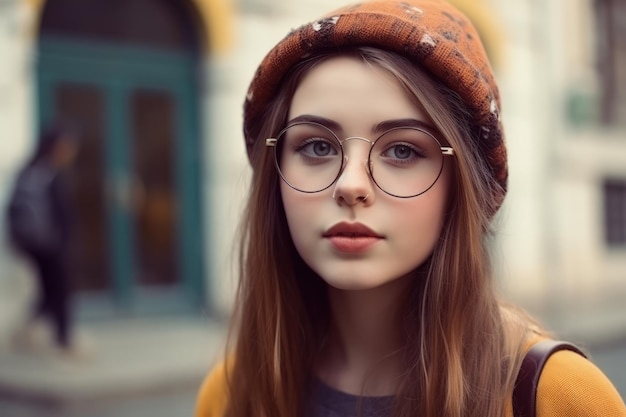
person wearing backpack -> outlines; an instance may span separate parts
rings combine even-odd
[[[32,264],[37,276],[38,296],[32,312],[31,322],[42,319],[48,322],[54,331],[55,346],[62,352],[70,353],[72,348],[70,301],[70,290],[65,262],[67,245],[72,216],[64,188],[63,173],[74,161],[78,147],[76,134],[65,127],[55,126],[43,131],[32,155],[18,174],[6,210],[8,236],[11,246]]]

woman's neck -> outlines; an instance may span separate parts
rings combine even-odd
[[[328,341],[322,354],[318,370],[319,377],[330,386],[344,392],[372,396],[389,395],[395,393],[402,371],[401,355],[399,351],[404,341],[401,329],[402,317],[402,309],[408,292],[410,277],[405,277],[371,290],[348,291],[329,288],[329,296],[331,312],[331,327]]]

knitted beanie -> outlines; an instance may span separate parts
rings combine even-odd
[[[506,192],[508,171],[504,137],[499,115],[500,101],[498,89],[487,57],[476,30],[468,19],[454,7],[442,0],[383,0],[366,2],[342,8],[327,15],[323,18],[293,30],[268,53],[257,70],[249,89],[244,106],[244,136],[249,154],[255,141],[260,118],[279,87],[284,76],[296,64],[315,55],[339,48],[368,46],[394,52],[405,57],[430,73],[435,80],[442,83],[460,96],[470,113],[472,122],[473,136],[480,153],[501,188],[493,192],[498,209]]]

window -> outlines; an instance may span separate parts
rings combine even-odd
[[[609,247],[626,247],[626,179],[606,179],[604,182],[604,200],[605,222],[605,241]]]
[[[626,125],[626,0],[595,0],[597,36],[597,52],[600,87],[600,114],[601,122],[610,125]]]

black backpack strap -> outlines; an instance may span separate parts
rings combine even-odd
[[[536,417],[536,400],[537,388],[540,376],[544,366],[550,356],[554,353],[561,350],[569,350],[577,353],[585,357],[587,356],[577,347],[569,342],[550,340],[543,340],[533,345],[527,353],[522,362],[513,393],[513,409],[515,417]]]

